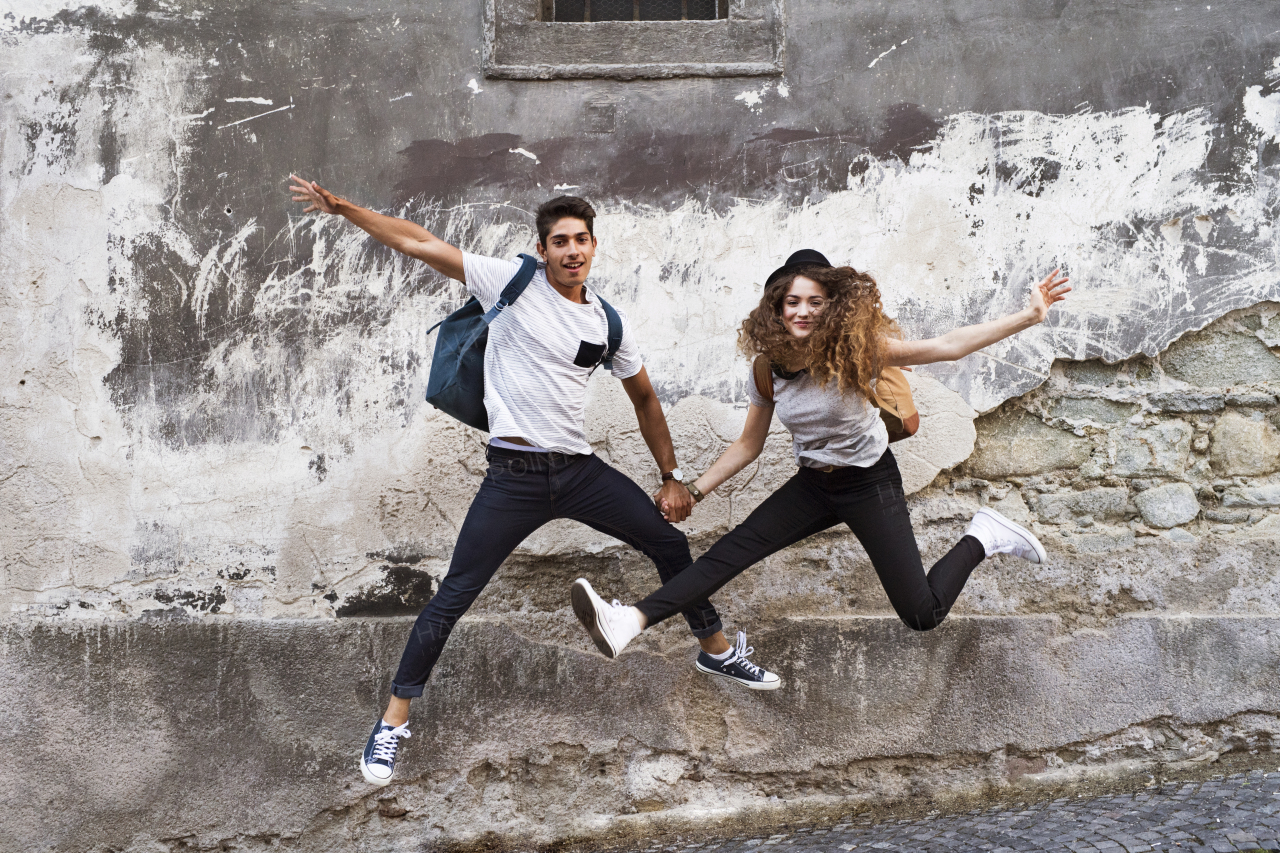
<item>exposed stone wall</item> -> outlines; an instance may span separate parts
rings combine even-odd
[[[951,476],[939,478],[954,500],[978,498],[1035,529],[1066,573],[1044,576],[1045,589],[993,596],[989,607],[1003,613],[1010,607],[1060,613],[1068,618],[1093,618],[1140,610],[1203,613],[1265,613],[1276,609],[1277,473],[1280,469],[1280,437],[1275,397],[1280,388],[1280,366],[1271,325],[1280,306],[1264,303],[1227,315],[1198,332],[1183,337],[1154,359],[1140,356],[1111,366],[1097,362],[1057,362],[1046,384],[979,419],[975,453]]]

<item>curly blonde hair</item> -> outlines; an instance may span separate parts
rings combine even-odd
[[[873,383],[885,364],[885,338],[901,334],[897,324],[885,315],[877,284],[869,274],[847,267],[824,267],[814,266],[783,276],[766,286],[759,303],[741,324],[737,346],[749,357],[764,355],[774,364],[783,364],[802,357],[811,376],[823,387],[833,381],[841,394],[854,390],[870,400],[873,395]],[[820,284],[827,300],[808,337],[796,338],[786,328],[782,319],[783,303],[797,277],[802,276]]]

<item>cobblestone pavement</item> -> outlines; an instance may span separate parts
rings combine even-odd
[[[1150,851],[1261,851],[1280,853],[1280,772],[1253,772],[1211,781],[1169,784],[1140,793],[1086,798],[1068,798],[1014,808],[998,807],[965,813],[877,823],[870,816],[826,828],[798,829],[766,837],[741,837],[697,845],[653,846],[646,850],[667,853],[843,853],[850,851],[986,851],[997,853],[1016,851],[1102,851],[1106,853],[1146,853]]]

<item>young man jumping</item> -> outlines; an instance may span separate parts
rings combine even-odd
[[[538,269],[524,293],[491,323],[484,363],[484,401],[490,426],[489,468],[460,531],[447,574],[414,625],[392,685],[392,697],[367,742],[360,764],[365,780],[382,787],[392,781],[399,739],[411,736],[407,724],[411,699],[419,697],[453,628],[505,560],[525,538],[552,519],[571,518],[629,544],[653,560],[664,583],[693,563],[685,536],[671,524],[687,518],[694,501],[682,481],[665,416],[642,362],[632,329],[622,315],[622,338],[611,365],[634,406],[640,430],[663,476],[659,499],[666,502],[668,521],[641,487],[594,455],[584,432],[586,381],[606,352],[607,320],[603,308],[584,286],[598,245],[593,233],[594,209],[583,199],[563,195],[540,206],[536,213]],[[315,183],[291,175],[293,200],[309,205],[303,210],[343,216],[384,245],[424,262],[442,274],[459,281],[488,310],[520,267],[519,262],[469,255],[412,222],[379,214],[335,196]],[[759,690],[779,687],[778,677],[745,659],[748,651],[740,633],[736,650],[726,641],[718,613],[705,599],[682,612],[702,648],[696,668]]]

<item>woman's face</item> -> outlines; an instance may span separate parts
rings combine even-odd
[[[803,276],[796,276],[782,304],[782,320],[788,331],[797,338],[803,338],[809,335],[826,302],[826,294],[821,285]]]

